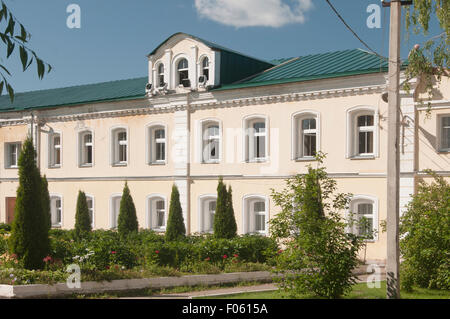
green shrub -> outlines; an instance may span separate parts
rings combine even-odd
[[[118,231],[122,236],[126,236],[133,232],[137,232],[139,227],[136,212],[135,206],[127,183],[125,183],[121,200],[120,205],[120,210],[118,218]]]
[[[11,225],[3,223],[0,223],[0,233],[6,233],[11,231]]]
[[[417,192],[413,197],[412,201],[408,204],[407,209],[402,216],[400,222],[400,247],[403,261],[401,267],[401,281],[402,287],[410,289],[414,286],[418,286],[424,288],[429,288],[448,289],[449,268],[450,244],[450,184],[443,178],[430,171],[427,172],[435,178],[433,182],[429,184],[423,181],[419,183]]]
[[[179,192],[177,186],[173,184],[171,195],[170,205],[169,209],[169,213],[166,230],[165,237],[167,241],[173,241],[182,240],[185,238],[186,232],[183,215],[182,209],[179,197]]]
[[[92,230],[92,222],[89,213],[86,196],[84,192],[79,191],[77,201],[75,219],[75,233],[78,238],[80,238],[84,236]]]
[[[8,251],[8,242],[6,238],[7,237],[4,237],[0,232],[0,255],[2,255],[6,252]]]
[[[12,225],[12,229],[10,239],[10,248],[11,252],[16,254],[23,262],[26,269],[41,269],[44,265],[43,258],[49,253],[48,222],[47,216],[44,212],[42,205],[42,180],[38,169],[36,165],[35,152],[31,138],[28,137],[24,143],[18,162],[19,170],[19,185],[17,192],[15,210],[15,218]]]
[[[44,175],[41,180],[42,186],[41,190],[42,192],[42,205],[43,213],[45,217],[46,221],[47,229],[50,230],[52,226],[51,218],[50,197],[48,189],[48,182],[46,176]]]

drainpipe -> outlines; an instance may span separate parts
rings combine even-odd
[[[187,95],[187,103],[186,107],[187,115],[187,157],[186,176],[186,180],[187,186],[186,190],[187,196],[187,204],[186,202],[187,210],[186,214],[187,218],[186,223],[187,227],[186,231],[188,235],[191,233],[191,176],[190,170],[191,166],[191,112],[190,105],[191,95],[191,91]]]

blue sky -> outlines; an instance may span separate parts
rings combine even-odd
[[[6,60],[2,49],[2,60],[14,74],[10,81],[17,92],[60,87],[147,76],[147,54],[173,33],[186,32],[246,54],[268,60],[344,49],[363,48],[362,44],[349,32],[330,9],[325,0],[128,0],[41,0],[37,1],[3,0],[32,35],[30,46],[47,62],[53,66],[53,71],[42,80],[38,79],[34,65],[23,74],[18,56],[13,56]],[[371,4],[380,4],[379,0],[333,0],[331,1],[357,33],[375,50],[383,54],[388,55],[389,9],[381,9],[381,28],[369,29],[366,24],[367,16],[366,8]],[[67,6],[74,3],[81,7],[81,29],[71,29],[67,27]],[[407,42],[403,37],[402,46],[402,58],[406,57],[409,49],[416,43],[424,42],[424,38],[412,36]],[[430,35],[439,34],[439,30],[434,23]]]

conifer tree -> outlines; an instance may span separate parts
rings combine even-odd
[[[126,181],[124,188],[120,204],[120,210],[118,218],[118,230],[119,234],[123,235],[127,235],[132,232],[138,232],[138,223],[135,206],[128,186]]]
[[[227,196],[226,218],[225,223],[226,221],[225,232],[225,237],[229,239],[233,238],[237,236],[237,226],[234,211],[232,199],[232,190],[231,186],[228,187]]]
[[[216,211],[214,217],[214,222],[213,226],[214,236],[217,238],[227,238],[226,223],[227,225],[227,212],[228,196],[225,184],[223,182],[223,178],[220,176],[217,188],[217,194]]]
[[[89,211],[86,196],[84,192],[80,190],[78,194],[76,210],[75,221],[75,233],[77,238],[81,238],[92,230],[92,223],[91,218],[89,215]]]
[[[186,234],[186,230],[179,196],[179,192],[177,186],[173,185],[172,189],[167,227],[165,237],[167,241],[174,241],[184,239]]]
[[[44,214],[46,217],[48,230],[50,230],[52,225],[51,220],[50,201],[50,197],[48,189],[48,182],[45,175],[44,175],[41,180],[42,184],[42,205]]]
[[[25,269],[41,269],[44,264],[43,260],[49,252],[48,221],[48,216],[44,213],[42,197],[42,182],[40,174],[36,164],[36,153],[33,146],[32,140],[29,136],[25,141],[18,160],[19,172],[19,186],[17,190],[17,194],[15,210],[15,218],[12,225],[12,229],[9,243],[11,252],[17,255],[23,262]]]

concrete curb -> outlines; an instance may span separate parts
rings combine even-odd
[[[278,276],[266,271],[261,271],[257,272],[246,272],[208,275],[195,275],[176,277],[160,277],[154,278],[132,279],[117,280],[100,282],[81,282],[81,288],[68,288],[66,283],[60,283],[53,285],[38,284],[14,286],[15,285],[0,285],[0,298],[34,298],[66,295],[75,293],[80,294],[87,294],[119,291],[136,290],[150,288],[169,288],[181,286],[212,285],[231,283],[236,283],[245,281],[266,282],[270,282]]]

